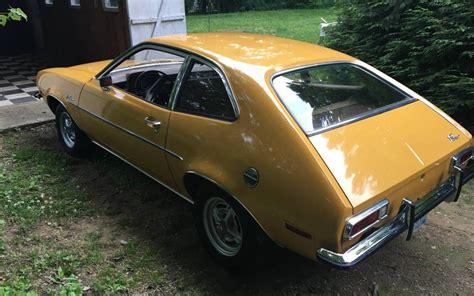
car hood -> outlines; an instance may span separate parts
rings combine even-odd
[[[103,60],[105,61],[101,61],[83,64],[70,67],[69,68],[77,71],[81,71],[91,75],[91,76],[95,76],[97,74],[109,64],[112,60]]]
[[[430,168],[442,159],[446,162],[449,157],[464,146],[469,145],[469,138],[438,113],[421,101],[416,101],[405,106],[310,137],[310,140],[330,170],[354,208],[358,207],[373,198],[378,197],[388,192],[393,188],[421,172]],[[455,141],[451,141],[447,138],[450,133],[460,137]],[[444,170],[448,170],[448,166],[443,166]],[[448,173],[444,171],[443,176]]]

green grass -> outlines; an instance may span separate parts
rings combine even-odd
[[[236,31],[275,35],[309,42],[317,43],[319,40],[321,17],[328,21],[335,21],[337,12],[333,9],[301,9],[299,10],[286,10],[256,11],[220,14],[213,14],[208,17],[207,15],[193,15],[187,16],[187,26],[188,32],[209,32],[209,17],[210,19],[210,31]]]
[[[15,163],[15,167],[13,171],[8,170],[4,164],[0,163],[0,216],[9,217],[10,222],[20,225],[22,229],[27,229],[41,220],[77,217],[85,215],[90,213],[90,208],[84,200],[83,193],[75,186],[73,178],[68,177],[68,170],[69,160],[62,154],[28,147],[21,147],[11,155],[11,161]]]
[[[77,186],[74,179],[69,176],[69,170],[71,159],[65,158],[63,154],[48,150],[39,149],[33,146],[19,146],[14,153],[3,155],[0,165],[0,218],[0,235],[7,228],[19,229],[17,235],[9,235],[9,242],[5,241],[4,234],[0,240],[0,253],[6,254],[0,265],[0,270],[5,272],[8,280],[0,284],[0,295],[36,295],[32,283],[38,275],[47,270],[54,269],[55,273],[49,279],[56,284],[57,288],[50,292],[54,294],[69,293],[77,292],[70,295],[78,295],[81,289],[74,275],[75,271],[83,264],[75,251],[65,250],[58,245],[45,247],[49,242],[38,237],[28,235],[29,231],[41,221],[55,225],[66,223],[92,213],[90,205],[84,198],[84,194]],[[42,249],[23,249],[24,242],[42,245]],[[12,139],[7,145],[14,144]]]
[[[81,189],[80,182],[73,170],[78,160],[69,157],[62,151],[43,146],[39,147],[35,139],[31,141],[13,135],[5,137],[2,150],[2,138],[0,134],[0,295],[82,295],[84,290],[97,294],[107,294],[128,293],[145,284],[155,286],[162,282],[162,270],[157,266],[156,247],[130,240],[123,246],[113,238],[103,239],[101,226],[91,230],[74,231],[69,228],[73,225],[77,225],[104,214],[88,191]],[[119,191],[130,188],[130,184],[135,184],[146,190],[148,183],[154,184],[115,158],[106,155],[95,161],[100,174],[107,174],[113,187]],[[92,274],[88,280],[88,287],[83,284],[82,279],[88,272]],[[115,224],[130,227],[127,223],[119,223],[120,219]],[[100,200],[99,205],[105,202]]]

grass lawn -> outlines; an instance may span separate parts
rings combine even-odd
[[[155,265],[160,247],[148,245],[130,237],[132,231],[135,238],[146,227],[144,220],[132,218],[120,210],[120,197],[124,192],[137,202],[147,204],[152,208],[167,208],[163,204],[153,206],[147,202],[147,193],[156,194],[156,184],[133,169],[126,167],[114,157],[99,153],[100,159],[93,156],[84,163],[96,163],[92,172],[74,159],[63,154],[57,145],[45,145],[43,135],[54,136],[52,130],[39,127],[42,132],[29,133],[25,142],[16,133],[6,137],[0,136],[0,295],[57,295],[110,294],[151,291],[165,293],[159,286],[162,280],[163,267]],[[108,176],[111,186],[100,183],[101,176]],[[134,186],[140,189],[141,199],[129,190]],[[164,229],[169,222],[156,218]],[[103,184],[93,189],[86,184]],[[89,198],[94,195],[100,198]],[[129,203],[128,208],[134,208]]]
[[[276,35],[315,43],[319,41],[319,36],[321,17],[328,21],[332,21],[336,20],[336,14],[334,9],[301,9],[297,10],[287,10],[255,11],[234,13],[220,14],[212,14],[210,17],[210,25],[211,31],[237,31]],[[208,15],[191,15],[187,17],[187,26],[188,32],[209,32]]]

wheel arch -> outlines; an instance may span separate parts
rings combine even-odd
[[[57,108],[59,104],[62,105],[67,111],[67,109],[62,101],[57,98],[56,96],[49,94],[48,94],[46,98],[46,102],[48,106],[53,113],[53,114],[55,113]]]
[[[232,194],[227,190],[221,184],[209,177],[201,173],[194,171],[187,171],[183,177],[183,183],[188,194],[193,200],[195,200],[200,197],[197,196],[197,192],[200,186],[209,186],[223,192],[235,201],[246,211],[256,224],[265,234],[269,238],[273,241],[276,242],[269,233],[266,229],[259,221],[255,216],[237,197]]]
[[[45,102],[46,103],[53,114],[56,115],[56,111],[58,107],[58,106],[62,106],[69,114],[75,123],[84,135],[90,139],[89,135],[85,132],[82,126],[80,119],[80,115],[76,106],[67,102],[63,102],[59,97],[61,97],[56,94],[49,93],[43,98]]]

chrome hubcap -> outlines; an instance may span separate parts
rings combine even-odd
[[[209,240],[215,249],[224,256],[228,256],[230,257],[236,255],[239,251],[242,245],[242,228],[239,220],[233,208],[224,200],[218,197],[212,197],[205,202],[203,216],[204,227]]]
[[[63,140],[67,147],[72,148],[73,148],[75,144],[76,134],[73,122],[69,114],[65,112],[61,113],[59,122],[60,124],[60,129]]]

